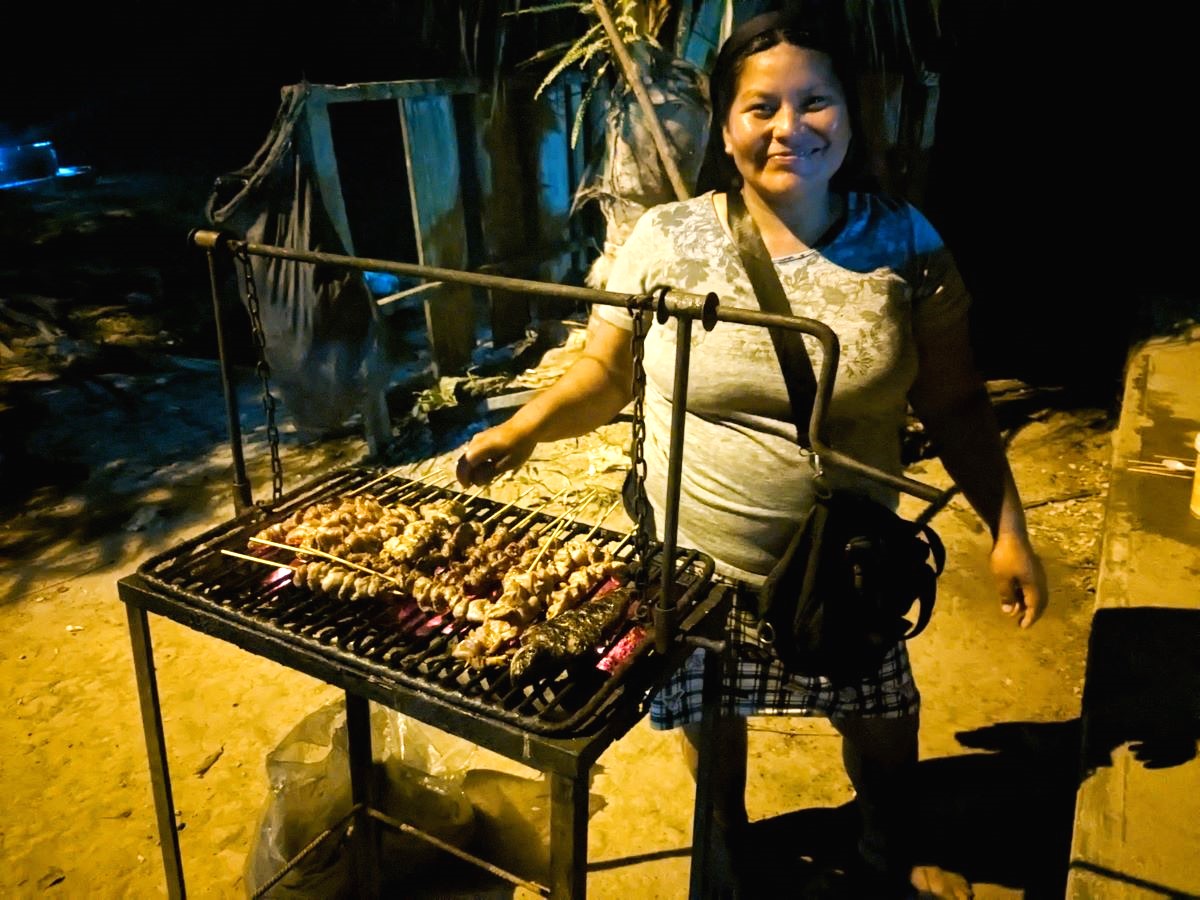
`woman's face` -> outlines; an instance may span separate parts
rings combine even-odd
[[[845,97],[827,54],[783,42],[746,58],[736,82],[734,96],[723,130],[725,151],[731,156],[747,187],[772,205],[801,199],[815,190],[823,191],[844,161],[850,141],[850,125]]]

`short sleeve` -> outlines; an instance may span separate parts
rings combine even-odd
[[[655,233],[654,218],[649,210],[640,217],[624,243],[617,251],[605,287],[606,291],[639,296],[647,291],[646,283],[651,259],[650,253],[656,244],[653,237]],[[632,316],[628,310],[609,305],[595,305],[591,314],[623,329],[632,331]]]
[[[970,304],[970,297],[954,259],[937,231],[921,212],[909,205],[916,259],[913,299],[913,328],[918,337],[952,328],[966,327]]]

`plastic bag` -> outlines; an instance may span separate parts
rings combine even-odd
[[[344,698],[339,699],[306,716],[266,758],[270,791],[245,868],[245,886],[251,897],[297,853],[348,813],[352,805]],[[462,786],[476,747],[379,706],[372,705],[371,719],[375,808],[455,846],[466,847],[475,832],[475,811]],[[331,835],[269,891],[269,897],[310,898],[353,897],[351,857],[344,828]],[[381,874],[384,886],[412,876],[442,852],[420,839],[381,825]]]

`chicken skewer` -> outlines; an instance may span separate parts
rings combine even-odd
[[[358,570],[368,575],[380,577],[398,586],[403,587],[403,583],[399,580],[356,563],[326,552],[311,548],[298,548],[272,541],[255,537],[251,537],[252,542],[287,550],[302,554],[314,555],[331,561],[345,567]]]

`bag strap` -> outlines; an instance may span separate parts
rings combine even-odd
[[[945,546],[937,534],[929,525],[919,525],[914,536],[918,541],[922,536],[929,545],[934,567],[922,581],[916,597],[919,608],[917,621],[913,625],[902,637],[905,641],[920,634],[929,623],[933,610],[936,593],[936,581],[944,569],[946,558]]]
[[[760,233],[746,207],[740,191],[731,190],[726,193],[728,218],[735,245],[760,307],[766,312],[781,315],[794,315]],[[800,447],[811,449],[808,433],[808,426],[817,389],[815,374],[801,334],[795,331],[771,328],[769,332],[781,367],[798,434]]]

